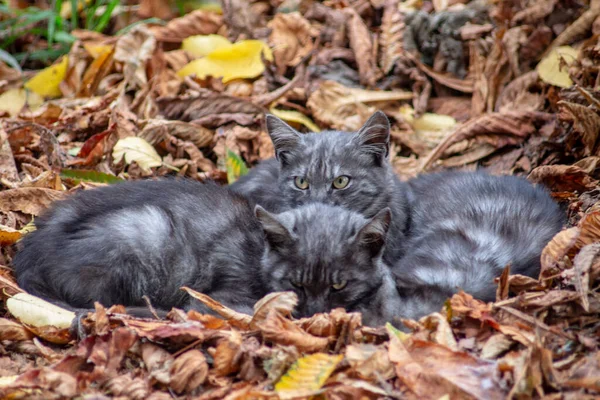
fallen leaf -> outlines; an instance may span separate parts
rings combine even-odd
[[[283,345],[293,345],[301,352],[313,353],[324,350],[328,344],[328,339],[314,336],[306,332],[284,317],[275,310],[271,310],[264,322],[258,326],[265,339]]]
[[[20,211],[29,214],[38,215],[47,208],[55,201],[65,198],[65,192],[45,188],[25,187],[6,190],[0,192],[0,211]]]
[[[215,350],[213,357],[213,365],[216,373],[222,376],[226,376],[238,372],[241,366],[240,363],[241,353],[242,337],[240,333],[236,331],[232,331],[230,336],[219,341]]]
[[[262,57],[269,61],[273,60],[272,52],[266,44],[257,40],[245,40],[234,44],[228,47],[217,49],[213,51],[205,57],[193,61],[185,66],[177,72],[178,76],[183,77],[194,74],[198,79],[203,79],[209,76],[222,78],[224,83],[228,82],[235,79],[246,78],[255,78],[263,73],[265,67],[261,58]]]
[[[196,35],[185,38],[182,42],[182,49],[190,53],[196,57],[201,57],[206,56],[213,52],[214,50],[226,48],[232,46],[232,43],[226,38],[220,35],[212,34],[208,35]]]
[[[43,97],[34,91],[14,88],[6,91],[0,95],[0,111],[6,111],[12,116],[17,116],[25,106],[31,110],[35,110],[39,108],[44,101]]]
[[[74,312],[69,311],[45,301],[37,297],[24,293],[19,293],[10,298],[6,302],[6,306],[10,313],[24,323],[36,327],[52,326],[60,329],[69,328],[75,316]]]
[[[589,303],[588,294],[590,290],[589,283],[590,283],[589,274],[592,264],[600,252],[600,243],[595,243],[584,246],[576,256],[573,261],[573,282],[576,289],[580,296],[581,305],[587,313],[589,310]]]
[[[330,355],[322,353],[318,353],[306,356],[297,360],[275,385],[275,390],[279,397],[283,399],[308,396],[317,394],[337,366],[343,360],[343,355]]]
[[[299,123],[307,127],[313,132],[320,132],[319,127],[309,118],[303,114],[297,111],[291,110],[282,110],[271,107],[269,111],[274,115],[283,120],[287,122],[292,122]]]
[[[275,14],[274,18],[268,23],[268,27],[272,30],[269,36],[269,43],[273,50],[273,55],[279,74],[285,73],[287,67],[294,67],[298,65],[302,59],[308,55],[313,49],[312,36],[313,34],[310,22],[306,19],[298,12],[293,12],[284,14],[280,13]]]
[[[151,378],[155,379],[162,384],[168,385],[171,380],[170,372],[174,359],[170,353],[163,349],[151,343],[142,343],[141,348],[142,358]]]
[[[60,174],[61,178],[65,179],[72,179],[77,183],[81,181],[99,183],[104,183],[111,184],[115,183],[124,182],[124,179],[120,178],[116,176],[96,171],[89,170],[62,169]]]
[[[267,318],[268,314],[273,310],[284,316],[290,316],[292,312],[298,303],[298,296],[293,292],[275,292],[267,295],[257,302],[254,306],[254,314],[250,323],[250,329],[257,329],[259,324],[263,323]]]
[[[215,34],[223,24],[222,17],[216,13],[202,10],[195,10],[181,17],[170,20],[165,26],[154,26],[150,28],[157,40],[162,42],[177,43],[181,42],[186,38],[195,35],[200,35]]]
[[[233,183],[242,176],[246,175],[249,171],[243,160],[236,154],[230,150],[227,150],[226,164],[227,176],[228,183],[231,184]]]
[[[588,150],[588,154],[594,154],[597,146],[598,133],[600,130],[600,117],[594,109],[578,104],[565,101],[560,101],[556,104],[560,105],[562,111],[569,114],[573,121],[574,127],[582,136],[582,141]]]
[[[361,83],[372,88],[381,75],[381,72],[378,70],[373,49],[373,44],[370,32],[365,23],[355,9],[351,7],[346,7],[343,11],[348,18],[346,22],[346,27],[348,34],[351,49],[353,50],[358,67]]]
[[[579,167],[572,165],[546,165],[535,168],[527,178],[530,182],[542,184],[555,192],[577,192],[581,193],[595,188],[598,182],[590,177],[584,170]]]
[[[252,319],[252,316],[237,312],[225,306],[206,295],[193,290],[187,287],[182,287],[183,290],[209,308],[217,313],[230,322],[232,326],[247,330]]]
[[[34,92],[43,97],[53,98],[63,96],[59,86],[65,77],[69,60],[67,56],[64,56],[60,62],[44,69],[36,74],[35,76],[25,83],[24,87]]]
[[[22,325],[18,323],[8,319],[0,318],[0,340],[15,341],[24,341],[33,339],[33,334]]]
[[[560,269],[559,264],[560,266],[564,258],[574,246],[580,234],[580,228],[575,227],[564,230],[555,235],[551,241],[546,245],[541,254],[541,265],[540,278],[550,276],[556,275]]]
[[[572,86],[573,82],[570,77],[568,71],[568,66],[578,57],[579,51],[569,46],[562,46],[554,49],[543,58],[537,65],[536,70],[541,80],[549,84],[560,87],[567,88]],[[564,60],[565,66],[560,60]]]
[[[170,387],[178,393],[188,393],[196,389],[206,381],[208,374],[209,368],[205,358],[201,351],[197,350],[190,350],[177,357],[172,364],[170,369],[171,377]]]
[[[121,162],[124,158],[125,163],[128,164],[135,162],[143,169],[148,170],[153,167],[157,167],[162,165],[162,160],[152,145],[140,137],[133,136],[129,136],[118,141],[114,146],[112,156],[115,163]]]
[[[376,109],[373,107],[368,107],[366,103],[376,102],[380,104],[384,102],[412,99],[413,95],[411,92],[397,91],[372,91],[346,87],[333,81],[323,81],[316,91],[312,93],[307,102],[307,105],[311,110],[316,120],[326,125],[330,125],[335,129],[351,131],[358,130],[367,119]]]

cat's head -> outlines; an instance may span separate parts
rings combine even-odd
[[[377,295],[382,283],[385,267],[381,259],[387,233],[391,220],[391,211],[387,208],[376,214],[373,218],[369,219],[340,207],[314,203],[279,214],[271,214],[258,205],[255,209],[255,213],[265,233],[266,247],[262,267],[263,276],[270,286],[270,291],[295,291],[298,295],[299,301],[296,316],[309,316],[319,312],[326,312],[334,308],[342,307],[349,311],[367,310]]]
[[[390,135],[389,121],[383,112],[379,111],[372,115],[362,128],[356,132],[325,131],[320,133],[300,133],[275,116],[267,115],[266,124],[274,145],[276,156],[280,164],[279,185],[283,196],[292,204],[296,206],[316,201],[342,206],[359,212],[367,216],[372,216],[384,207],[389,199],[384,195],[390,188],[393,175],[388,158]]]

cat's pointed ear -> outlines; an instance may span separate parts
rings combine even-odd
[[[357,133],[357,137],[360,147],[366,152],[374,154],[379,162],[383,161],[387,157],[389,152],[390,132],[390,124],[386,115],[381,111],[377,111],[371,116]]]
[[[367,248],[371,255],[371,256],[379,255],[385,245],[387,233],[391,222],[391,212],[390,208],[385,208],[379,212],[362,227],[357,234],[355,240],[358,245],[364,248]]]
[[[266,123],[267,131],[271,138],[274,146],[276,158],[281,162],[286,162],[286,156],[296,149],[301,140],[301,134],[294,129],[281,119],[271,114],[266,114]]]
[[[290,243],[292,239],[290,232],[275,215],[268,212],[258,204],[254,210],[255,215],[262,227],[268,242],[271,247],[277,249]]]

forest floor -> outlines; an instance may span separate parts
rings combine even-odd
[[[303,131],[331,129],[356,131],[375,110],[383,110],[392,120],[391,162],[403,180],[434,170],[486,168],[495,174],[515,174],[547,186],[568,213],[569,225],[543,249],[539,279],[505,273],[498,279],[497,302],[486,304],[465,293],[455,294],[438,312],[407,324],[410,335],[390,327],[362,327],[360,314],[338,310],[295,321],[289,317],[295,300],[285,293],[274,294],[257,305],[254,316],[241,315],[214,303],[224,318],[174,310],[166,320],[137,319],[100,306],[81,321],[87,337],[76,339],[63,321],[52,326],[28,318],[2,303],[0,323],[0,398],[127,398],[148,400],[178,398],[212,399],[297,398],[500,399],[504,398],[587,399],[600,397],[600,167],[600,0],[539,1],[389,0],[228,0],[218,1],[176,2],[179,7],[196,3],[197,9],[180,11],[167,1],[142,1],[133,6],[112,1],[92,1],[73,13],[72,2],[56,2],[48,10],[0,8],[0,158],[0,295],[4,301],[20,292],[10,268],[17,242],[31,227],[30,221],[49,205],[75,191],[132,179],[172,175],[230,183],[259,161],[273,156],[273,148],[263,123],[265,112],[273,113]],[[41,314],[49,318],[64,316],[59,311],[42,307]]]

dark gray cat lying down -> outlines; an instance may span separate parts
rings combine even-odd
[[[28,292],[56,303],[64,303],[76,308],[92,308],[94,300],[106,305],[143,306],[142,296],[147,295],[156,308],[166,310],[175,307],[205,311],[201,304],[180,290],[180,286],[189,286],[241,312],[251,313],[253,304],[268,292],[294,290],[299,296],[298,316],[307,316],[337,307],[363,312],[363,321],[370,325],[381,325],[401,313],[401,307],[390,270],[382,264],[381,255],[391,218],[389,209],[383,209],[370,220],[342,208],[312,203],[276,216],[258,206],[254,212],[244,198],[216,185],[186,181],[167,180],[129,182],[81,192],[55,204],[48,212],[35,221],[38,229],[25,237],[14,260],[18,284]]]
[[[392,267],[403,305],[402,314],[410,318],[416,318],[439,309],[445,300],[461,289],[484,301],[494,301],[496,288],[494,280],[507,265],[511,264],[511,273],[536,277],[539,273],[541,252],[554,235],[560,231],[565,222],[565,215],[544,188],[534,186],[524,179],[511,176],[494,176],[481,172],[445,172],[420,176],[408,182],[415,200],[411,212],[411,224],[405,257]]]

